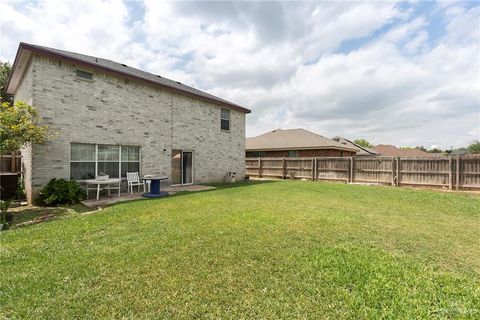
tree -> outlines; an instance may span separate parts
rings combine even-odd
[[[11,66],[9,62],[1,62],[0,60],[0,102],[9,101],[10,97],[6,92],[6,83],[11,71]]]
[[[365,147],[370,148],[374,146],[365,139],[356,139],[355,141],[354,139],[354,143],[363,147]]]
[[[472,142],[467,148],[468,153],[476,154],[480,154],[480,140],[476,140]]]
[[[427,152],[428,152],[427,148],[426,148],[423,146],[417,146],[414,148],[422,151]]]
[[[0,154],[5,153],[10,153],[20,149],[23,146],[28,143],[42,143],[46,141],[48,137],[48,126],[38,124],[39,116],[38,111],[33,106],[29,105],[22,101],[18,101],[13,104],[6,102],[1,102],[0,113]]]

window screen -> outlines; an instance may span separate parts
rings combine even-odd
[[[126,172],[140,172],[140,147],[134,146],[102,145],[89,144],[71,143],[71,155],[70,172],[71,180],[79,180],[94,179],[100,173],[104,173],[113,178],[126,177]]]
[[[221,108],[221,130],[228,131],[230,130],[230,110]]]
[[[76,76],[80,78],[85,79],[92,80],[93,78],[93,73],[87,72],[82,70],[76,69]]]

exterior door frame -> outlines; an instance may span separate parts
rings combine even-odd
[[[172,186],[176,186],[193,185],[194,183],[194,171],[195,155],[194,151],[190,149],[171,149],[173,150],[171,151],[176,150],[180,151],[181,155],[180,162],[181,166],[180,170],[181,174],[181,183],[177,184],[172,184]],[[183,156],[184,152],[186,152],[191,153],[192,157],[191,174],[191,181],[193,182],[187,183],[183,183],[184,179],[183,160]]]

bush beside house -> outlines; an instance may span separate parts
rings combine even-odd
[[[74,204],[78,203],[85,198],[86,195],[84,190],[81,187],[76,181],[69,181],[62,179],[58,179],[52,178],[48,183],[40,192],[40,199],[41,204],[49,206],[55,206],[61,204]]]

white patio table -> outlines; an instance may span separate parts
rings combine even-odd
[[[111,178],[113,179],[103,179],[105,180],[93,179],[87,180],[85,181],[87,185],[87,199],[89,194],[88,191],[91,190],[96,190],[97,192],[96,200],[99,201],[99,195],[101,190],[108,190],[108,194],[110,197],[110,190],[117,190],[118,188],[118,197],[120,197],[120,191],[121,179]],[[97,186],[93,188],[89,188],[89,185],[95,185]]]

